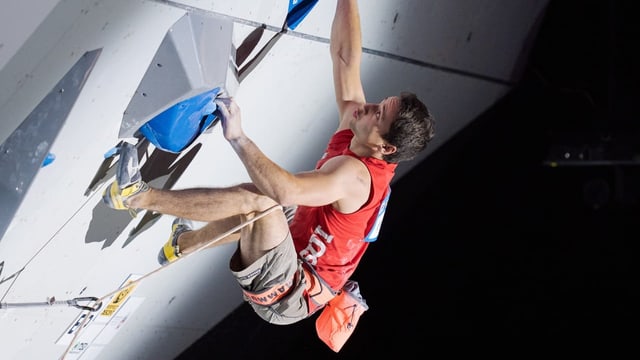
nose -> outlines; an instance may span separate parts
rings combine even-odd
[[[377,107],[377,104],[365,104],[363,108],[363,109],[366,115],[372,112],[375,112]]]

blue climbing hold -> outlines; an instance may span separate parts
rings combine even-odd
[[[319,0],[290,0],[289,3],[288,13],[286,19],[286,25],[290,30],[294,30],[300,23],[309,13]]]
[[[164,151],[174,153],[179,153],[187,147],[203,132],[212,124],[216,117],[214,113],[217,108],[214,101],[221,89],[218,87],[182,101],[172,106],[156,116],[140,127],[139,131],[143,135],[153,144],[158,148]]]
[[[41,167],[44,167],[52,163],[56,158],[55,154],[51,153],[48,153],[44,159],[42,164]]]

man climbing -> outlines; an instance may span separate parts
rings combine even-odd
[[[103,201],[114,209],[145,209],[175,216],[170,237],[159,253],[159,262],[166,264],[201,247],[230,229],[248,223],[235,232],[216,242],[212,246],[238,241],[238,246],[230,261],[230,268],[240,285],[246,299],[260,317],[273,324],[290,324],[306,318],[320,308],[342,288],[355,270],[369,244],[364,239],[369,231],[388,190],[398,162],[410,160],[425,148],[434,135],[434,121],[426,106],[411,92],[388,97],[377,103],[366,103],[360,77],[361,47],[360,19],[356,0],[338,0],[332,25],[330,46],[336,99],[340,118],[338,128],[329,141],[326,151],[313,170],[299,173],[290,173],[268,158],[242,130],[240,106],[232,99],[217,100],[224,136],[244,164],[252,182],[225,188],[195,188],[179,190],[154,189],[141,179],[122,190],[115,181],[105,190]],[[189,220],[208,222],[203,228],[193,229]]]

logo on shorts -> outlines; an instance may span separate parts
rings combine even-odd
[[[250,279],[254,277],[259,275],[261,273],[261,269],[257,269],[252,272],[244,276],[237,278],[240,280],[245,280]]]
[[[283,283],[276,285],[269,289],[259,294],[245,293],[250,301],[256,304],[267,306],[274,304],[290,290],[293,284],[293,277],[291,279]]]

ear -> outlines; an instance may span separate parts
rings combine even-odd
[[[397,147],[393,145],[384,143],[386,144],[382,144],[380,148],[383,155],[389,155],[394,153],[397,151]]]

